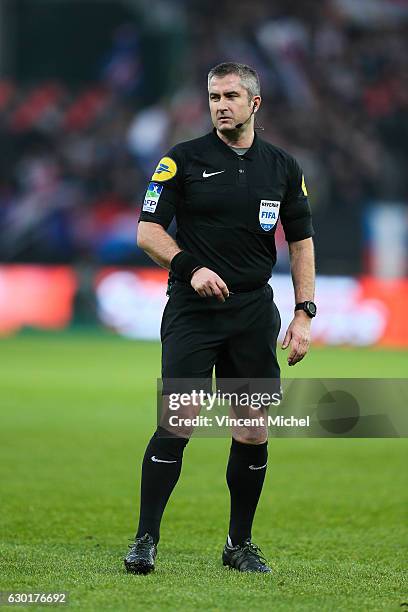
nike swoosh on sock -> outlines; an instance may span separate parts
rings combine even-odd
[[[251,470],[259,470],[265,468],[266,468],[267,464],[266,462],[266,464],[262,466],[258,466],[250,465],[249,468]]]
[[[157,456],[152,456],[151,459],[153,462],[164,463],[175,463],[178,461],[176,460],[162,460],[155,457]]]

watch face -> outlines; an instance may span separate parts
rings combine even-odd
[[[311,301],[310,300],[307,304],[307,309],[312,316],[315,316],[317,311],[317,308],[315,303]]]

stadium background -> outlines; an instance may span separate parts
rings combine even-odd
[[[261,512],[269,518],[256,520],[255,535],[275,564],[274,584],[224,574],[216,562],[225,533],[226,491],[220,475],[226,459],[228,441],[198,440],[189,447],[182,481],[164,521],[161,568],[155,577],[130,582],[119,563],[133,528],[138,497],[137,467],[154,424],[155,380],[159,372],[158,328],[165,297],[165,275],[136,246],[137,219],[146,184],[159,157],[173,144],[209,131],[205,76],[212,65],[233,59],[253,65],[261,76],[263,103],[258,119],[266,130],[260,135],[293,153],[304,167],[316,228],[318,318],[313,325],[313,350],[303,363],[290,371],[281,352],[284,376],[312,377],[407,377],[408,233],[408,6],[403,0],[241,1],[151,0],[0,0],[0,274],[1,430],[0,465],[2,497],[1,557],[3,590],[69,590],[73,607],[125,609],[138,608],[287,609],[396,609],[404,600],[402,562],[406,537],[403,508],[407,488],[405,440],[278,440],[271,449],[271,467]],[[287,252],[281,231],[277,234],[279,261],[273,283],[285,327],[293,306]]]

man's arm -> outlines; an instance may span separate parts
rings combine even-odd
[[[147,253],[155,263],[167,269],[170,269],[172,259],[182,251],[175,241],[160,224],[143,221],[140,221],[138,226],[137,245]],[[191,275],[191,285],[196,292],[202,297],[207,297],[214,296],[220,301],[224,302],[229,293],[227,286],[221,278],[213,271],[205,267],[200,267]]]
[[[138,226],[137,241],[137,245],[148,254],[152,260],[160,266],[169,270],[171,261],[176,254],[181,250],[175,241],[160,224],[143,221],[140,221]]]
[[[305,239],[289,243],[289,250],[292,279],[294,287],[295,299],[295,303],[307,301],[313,301],[314,297],[315,281],[315,273],[314,250],[312,237]],[[290,345],[291,349],[288,358],[288,363],[290,366],[294,365],[304,357],[308,350],[310,343],[310,333],[311,319],[304,311],[300,310],[295,312],[294,317],[287,330],[282,346],[284,350]]]
[[[294,287],[295,297],[295,303],[307,301],[313,301],[315,288],[315,265],[313,239],[309,238],[295,242],[289,243],[289,250],[292,279]],[[296,312],[305,314],[302,310]],[[306,318],[310,321],[309,317]]]

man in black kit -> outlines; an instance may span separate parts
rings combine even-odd
[[[293,366],[303,358],[309,347],[311,318],[315,316],[313,230],[304,177],[296,160],[286,152],[260,139],[254,132],[254,116],[261,104],[258,74],[247,65],[225,62],[212,69],[208,76],[209,105],[214,129],[207,135],[175,146],[160,161],[148,186],[139,223],[138,244],[158,264],[170,270],[169,295],[161,326],[163,380],[184,379],[211,379],[214,366],[217,378],[279,379],[280,371],[276,356],[276,344],[280,326],[280,318],[269,282],[276,257],[274,234],[279,216],[288,242],[295,297],[294,317],[287,330],[282,347],[290,347],[288,363]],[[267,425],[258,427],[232,430],[232,441],[227,470],[227,481],[231,498],[229,532],[222,556],[223,564],[244,572],[271,572],[259,548],[251,540],[252,524],[265,477],[267,462]],[[145,575],[154,569],[162,513],[180,475],[183,452],[190,436],[176,435],[159,426],[148,444],[142,466],[140,521],[135,540],[124,561],[128,572]],[[177,223],[176,241],[165,231],[175,215]]]

